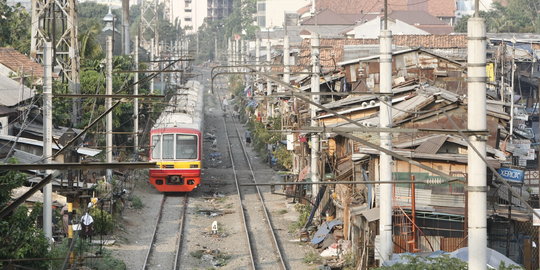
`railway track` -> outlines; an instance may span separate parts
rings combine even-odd
[[[251,163],[241,136],[236,124],[236,120],[231,117],[224,117],[223,120],[227,136],[228,146],[231,163],[234,174],[235,184],[237,189],[241,214],[250,255],[252,269],[289,269],[286,264],[266,206],[264,202],[264,198],[260,190],[257,186],[240,186],[240,184],[247,183],[256,183],[256,177]]]
[[[152,238],[146,255],[142,269],[144,270],[157,269],[171,269],[175,270],[180,269],[180,256],[182,249],[182,239],[184,228],[184,222],[187,210],[188,202],[188,192],[183,195],[163,195],[159,208],[159,212],[157,216]]]

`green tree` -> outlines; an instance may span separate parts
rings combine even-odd
[[[540,32],[540,17],[539,13],[540,3],[536,0],[510,0],[506,6],[504,6],[497,2],[493,2],[491,11],[485,12],[480,11],[480,17],[485,19],[487,31],[493,33],[510,33],[514,32],[519,33],[525,33]],[[459,20],[455,27],[456,32],[467,32],[467,22],[470,16],[465,16]]]
[[[0,220],[0,259],[46,258],[47,254],[48,243],[41,230],[38,226],[42,209],[41,205],[37,204],[30,212],[25,206],[20,206],[12,213],[8,216]],[[11,199],[11,191],[15,188],[20,187],[26,180],[25,175],[14,171],[0,171],[0,209],[3,209]],[[46,261],[36,261],[16,262],[20,265],[33,268],[46,269],[48,262]]]
[[[7,46],[12,47],[23,53],[28,53],[30,50],[30,16],[26,10],[19,3],[13,6],[9,6],[6,0],[0,0],[0,47],[5,47]]]

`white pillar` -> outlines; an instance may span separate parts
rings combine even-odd
[[[44,120],[43,125],[43,157],[44,163],[52,163],[52,111],[53,107],[52,102],[52,64],[53,48],[51,42],[45,42],[44,49],[44,74],[43,97],[43,116]],[[52,183],[49,183],[44,186],[43,191],[44,202],[43,209],[43,228],[45,236],[50,242],[53,236],[52,233]],[[46,171],[47,175],[52,173],[51,169]]]
[[[319,50],[320,44],[319,35],[316,33],[312,33],[311,40],[312,73],[311,80],[311,93],[320,93],[320,65],[319,58],[320,54]],[[320,182],[319,154],[320,148],[319,133],[312,133],[311,138],[311,181],[314,182]],[[318,121],[315,119],[316,115],[316,111],[317,107],[313,105],[310,105],[311,121],[311,127],[318,127]],[[319,185],[312,185],[312,190],[313,196],[317,196],[319,189]],[[320,95],[312,95],[312,102],[319,104],[320,102]]]
[[[481,270],[487,267],[486,249],[487,245],[487,231],[486,227],[487,223],[486,180],[487,176],[486,165],[483,160],[486,156],[486,137],[472,134],[469,138],[471,145],[476,148],[480,155],[478,155],[469,145],[468,150],[468,184],[467,188],[468,198],[468,232],[469,254],[468,269]],[[468,119],[467,117],[469,131],[483,131],[487,130],[486,111],[486,29],[484,19],[477,17],[472,17],[468,21]]]
[[[272,83],[270,79],[267,79],[266,83],[267,83],[267,114],[268,118],[273,116],[273,108],[270,96],[272,93]],[[270,65],[272,60],[271,55],[271,42],[269,38],[268,37],[267,44],[267,50],[266,59],[267,65]],[[271,71],[271,66],[266,69],[268,73],[269,72]]]
[[[290,73],[290,66],[289,68],[290,62],[290,51],[289,36],[285,34],[283,42],[284,46],[283,55],[283,60],[284,68],[283,81],[288,84],[290,83],[290,76],[289,71]]]
[[[227,55],[228,65],[231,66],[233,62],[232,51],[232,43],[230,37],[228,40]]]
[[[257,68],[256,66],[257,71],[261,71],[262,69],[259,67],[257,66],[259,65],[261,64],[260,59],[260,53],[261,41],[259,37],[256,37],[255,44],[255,64],[256,62]],[[258,92],[262,91],[261,87],[262,87],[259,80],[260,80],[260,76],[257,72],[256,77],[256,85]]]
[[[134,78],[134,82],[136,82],[134,86],[134,95],[138,95],[139,93],[139,84],[137,83],[139,80],[139,76],[138,72],[139,68],[139,47],[138,49],[139,42],[139,37],[135,35],[134,54],[134,63],[135,69]],[[134,98],[134,136],[133,135],[134,142],[134,149],[135,153],[138,153],[139,147],[139,140],[138,135],[139,125],[138,120],[139,110],[138,105],[139,107],[139,102],[138,98]],[[136,157],[138,158],[138,154]]]
[[[107,41],[106,45],[107,49],[106,65],[106,95],[112,95],[112,42],[112,36],[107,36]],[[106,163],[112,163],[112,144],[113,146],[112,137],[112,111],[106,115]],[[105,109],[107,110],[112,107],[112,98],[108,97],[105,100]],[[107,168],[107,181],[110,182],[112,181],[112,170]]]
[[[150,62],[151,62],[149,66],[151,71],[153,72],[156,70],[154,60],[154,56],[155,48],[154,39],[152,38],[150,42]],[[151,80],[150,78],[150,93],[153,94],[155,93],[154,78],[154,76]]]
[[[392,128],[391,96],[392,92],[392,32],[389,30],[381,30],[380,41],[380,94],[381,92],[380,101],[379,126],[382,128]],[[380,247],[381,263],[390,259],[393,252],[392,229],[392,184],[380,184],[380,195],[379,199],[380,207]],[[380,154],[379,181],[392,181],[392,156],[382,152]],[[380,132],[380,146],[385,149],[392,150],[392,134],[389,132]]]

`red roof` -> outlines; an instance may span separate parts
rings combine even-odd
[[[455,1],[445,0],[388,0],[388,4],[390,11],[395,10],[420,10],[425,11],[434,16],[441,17],[454,17],[456,6]],[[322,10],[329,9],[339,14],[358,14],[374,12],[382,12],[384,1],[378,0],[365,0],[361,1],[357,0],[316,0],[316,10]],[[299,15],[310,11],[309,5],[298,10]]]
[[[43,66],[33,61],[28,57],[12,48],[2,47],[0,49],[0,64],[4,65],[16,73],[23,72],[26,76],[30,76],[36,79],[43,77]]]
[[[436,48],[440,49],[463,48],[467,47],[467,35],[393,35],[393,45],[400,46],[429,48],[433,49]],[[327,70],[335,68],[335,64],[343,60],[344,48],[345,45],[370,45],[379,44],[379,38],[374,39],[321,39],[320,42],[321,49],[320,50],[320,61],[322,68]],[[310,39],[304,39],[301,45],[298,57],[298,63],[294,71],[298,71],[309,67],[311,62],[311,50]]]

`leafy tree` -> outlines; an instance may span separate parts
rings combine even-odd
[[[480,17],[484,18],[486,22],[487,31],[492,33],[515,32],[528,33],[540,31],[540,16],[538,12],[540,7],[540,3],[536,0],[510,0],[506,6],[504,6],[497,2],[492,3],[492,10],[486,12],[480,11]],[[470,16],[465,16],[459,20],[455,27],[456,32],[467,32],[467,22]]]
[[[9,216],[0,220],[0,259],[46,258],[47,254],[48,243],[41,230],[37,226],[40,221],[40,216],[43,208],[38,203],[31,212],[24,206],[20,206]],[[12,171],[0,171],[0,209],[5,207],[11,198],[11,193],[12,189],[22,186],[26,179],[24,175],[18,172]],[[17,262],[17,264],[33,268],[46,269],[48,261],[28,261],[26,262]]]
[[[28,53],[30,50],[30,16],[23,6],[18,3],[13,6],[9,6],[6,0],[0,0],[0,47],[4,47],[7,46],[12,47],[23,53]]]

